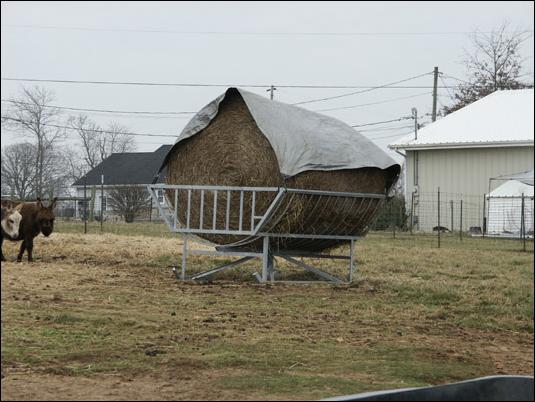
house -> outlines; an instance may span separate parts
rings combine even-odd
[[[451,203],[451,216],[445,217],[442,222],[459,222],[456,212],[460,207],[452,205],[461,199],[465,201],[465,229],[471,226],[483,228],[485,211],[484,196],[501,184],[489,179],[512,173],[532,170],[534,166],[534,90],[530,89],[497,91],[417,131],[417,139],[413,133],[389,145],[390,148],[405,156],[405,194],[408,210],[412,210],[413,224],[419,230],[430,230],[437,225],[436,213],[429,213],[431,203],[437,203],[439,187],[442,194],[441,201]],[[448,203],[442,207],[444,211],[450,210]]]
[[[108,206],[107,198],[111,190],[120,186],[137,186],[144,187],[154,182],[159,183],[163,183],[165,179],[165,170],[155,178],[165,157],[171,148],[171,145],[163,145],[154,152],[113,153],[93,169],[71,185],[76,191],[76,197],[84,197],[84,188],[87,197],[91,197],[91,191],[95,193],[94,212],[95,216],[100,217],[101,207],[104,212],[104,216],[110,217],[113,213]],[[84,201],[78,201],[76,217],[78,218],[82,217],[84,208]],[[162,193],[158,193],[159,202],[164,206],[165,200]]]

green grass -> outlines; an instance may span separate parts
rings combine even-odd
[[[155,221],[151,222],[147,221],[127,223],[120,221],[107,221],[103,222],[102,227],[100,222],[95,221],[91,222],[87,222],[87,233],[91,234],[110,233],[120,235],[137,235],[155,237],[163,237],[167,238],[176,237],[176,234],[171,233],[166,224],[160,221]],[[55,231],[58,233],[75,233],[80,234],[85,232],[85,226],[83,221],[73,220],[57,220],[55,224]]]

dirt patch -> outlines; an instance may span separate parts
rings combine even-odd
[[[215,371],[204,374],[205,386],[199,386],[197,380],[190,376],[179,375],[175,378],[164,380],[150,376],[131,378],[124,378],[119,375],[97,375],[85,378],[59,375],[42,375],[30,373],[15,373],[3,379],[1,384],[2,400],[60,400],[64,401],[75,400],[122,400],[126,401],[133,400],[213,400],[214,394],[210,387],[222,377],[229,374]],[[219,390],[217,399],[224,400],[234,399],[245,400],[254,400],[250,394]]]

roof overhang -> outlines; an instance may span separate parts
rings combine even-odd
[[[391,144],[387,146],[391,149],[417,150],[440,149],[451,149],[474,148],[486,148],[509,147],[520,147],[529,146],[533,147],[535,143],[534,141],[519,140],[520,141],[482,142],[476,142],[454,143],[418,144]]]

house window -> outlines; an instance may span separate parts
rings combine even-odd
[[[164,202],[163,190],[157,190],[157,195],[159,204],[163,204]]]

